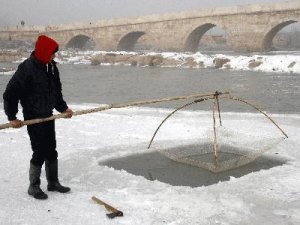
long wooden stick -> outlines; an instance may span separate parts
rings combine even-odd
[[[216,125],[216,121],[215,114],[217,102],[216,103],[217,99],[217,94],[216,96],[215,94],[213,103],[212,108],[213,124],[213,136],[214,152],[214,158],[217,165],[218,162],[218,147],[217,142]]]
[[[221,114],[219,100],[218,94],[216,94],[217,108],[219,117],[219,121],[221,127],[222,125]]]
[[[123,103],[112,104],[100,107],[89,109],[76,111],[72,114],[75,116],[91,113],[99,112],[102,111],[115,108],[122,108],[131,106],[135,106],[149,104],[157,103],[162,102],[179,100],[195,98],[199,98],[208,96],[212,96],[215,94],[213,93],[208,93],[204,94],[196,94],[184,96],[178,96],[159,99],[146,100],[142,101],[138,101]],[[23,125],[30,125],[49,121],[62,118],[66,118],[66,114],[62,113],[63,114],[54,115],[50,117],[23,121],[22,122]],[[12,127],[10,123],[5,123],[7,124],[1,124],[0,126],[0,130]],[[224,92],[226,93],[220,93],[223,94],[229,94],[229,92]]]

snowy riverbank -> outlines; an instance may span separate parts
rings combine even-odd
[[[208,68],[255,71],[268,72],[291,73],[300,74],[300,56],[299,52],[278,52],[274,55],[268,54],[239,55],[221,54],[203,54],[199,52],[194,54],[190,53],[173,53],[169,52],[161,53],[150,52],[148,53],[126,52],[115,52],[93,51],[60,51],[57,55],[56,59],[59,63],[68,64],[81,64],[104,65],[154,66],[163,67],[193,68],[195,69]],[[16,62],[18,63],[25,59],[23,54],[23,59],[21,55]],[[0,72],[3,76],[5,73]],[[12,53],[15,59],[16,56]]]
[[[105,166],[99,166],[98,163],[108,159],[116,158],[133,154],[143,154],[149,152],[147,145],[154,131],[161,121],[170,111],[166,109],[140,108],[108,110],[104,112],[75,117],[69,120],[64,119],[56,121],[61,183],[72,186],[72,192],[68,194],[49,193],[49,199],[45,201],[37,201],[27,195],[29,161],[31,153],[29,140],[25,128],[0,130],[0,178],[1,182],[0,191],[0,218],[1,224],[21,224],[40,225],[55,224],[60,225],[73,224],[126,224],[131,225],[135,224],[156,225],[166,224],[179,225],[206,225],[211,224],[234,225],[258,224],[271,225],[291,224],[295,225],[300,223],[300,154],[299,150],[300,142],[300,115],[272,115],[290,137],[263,155],[271,158],[275,157],[287,161],[283,165],[246,174],[238,179],[231,175],[230,180],[221,182],[208,186],[193,188],[185,186],[173,186],[157,181],[150,181],[141,176],[137,176]],[[198,112],[180,111],[161,130],[154,144],[163,141],[173,145],[194,143],[200,134],[211,128],[211,112],[202,111]],[[267,133],[277,131],[266,119],[259,114],[245,113],[224,113],[223,126],[228,126],[253,135],[263,135]],[[123,211],[125,217],[120,217],[113,220],[106,219],[104,207],[95,204],[90,198],[94,195]],[[74,110],[93,107],[93,105],[72,105]],[[0,123],[7,123],[1,106],[0,113]],[[42,189],[46,188],[45,175],[43,172],[42,177]]]
[[[300,73],[300,54],[288,54],[288,53],[272,55],[265,55],[261,54],[245,56],[241,55],[236,55],[216,54],[212,55],[202,54],[199,52],[194,54],[180,53],[157,53],[153,52],[140,54],[135,52],[91,52],[87,51],[85,52],[78,52],[70,54],[70,52],[62,52],[58,60],[62,63],[67,63],[84,64],[88,63],[106,65],[122,65],[153,66],[170,67],[193,68],[197,69],[206,68],[228,69],[237,70],[249,70],[267,72],[296,73]]]

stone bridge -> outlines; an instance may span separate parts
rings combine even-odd
[[[189,11],[184,12],[145,16],[141,17],[94,21],[83,23],[78,23],[44,26],[35,26],[11,27],[0,29],[0,40],[26,40],[35,41],[38,35],[45,34],[57,40],[61,47],[76,47],[80,48],[86,41],[91,40],[95,43],[95,49],[108,51],[123,50],[132,51],[138,40],[143,40],[145,45],[150,45],[159,50],[164,51],[196,51],[200,41],[204,34],[215,26],[221,28],[226,32],[227,42],[235,51],[244,52],[267,51],[272,47],[272,41],[277,32],[287,25],[300,21],[300,2],[284,2],[286,3],[262,4],[217,8],[205,10]]]

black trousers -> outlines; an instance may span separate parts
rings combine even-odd
[[[47,160],[52,161],[57,159],[58,155],[56,148],[55,121],[48,121],[50,122],[46,122],[27,126],[27,130],[30,138],[32,150],[33,152],[32,157],[30,161],[33,165],[41,167],[43,164],[45,160]]]

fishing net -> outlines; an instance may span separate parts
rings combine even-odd
[[[156,148],[160,153],[175,161],[206,169],[215,173],[232,169],[245,165],[253,161],[267,151],[279,144],[285,137],[275,137],[277,138],[267,137],[255,136],[237,132],[228,128],[222,127],[217,127],[217,137],[218,143],[217,150],[215,152],[212,134],[212,130],[205,135],[203,135],[197,143],[192,145],[181,145],[174,147],[161,146]]]
[[[168,147],[166,145],[155,148],[162,154],[175,161],[203,168],[215,173],[232,169],[242,166],[251,162],[268,150],[274,147],[287,137],[284,131],[264,112],[250,103],[236,97],[227,96],[227,99],[241,102],[250,105],[261,113],[280,130],[283,135],[281,136],[275,135],[261,135],[261,132],[253,133],[255,132],[239,132],[234,129],[222,126],[221,115],[219,108],[219,104],[218,93],[215,96],[196,100],[195,101],[184,105],[178,108],[171,113],[164,119],[155,132],[148,147],[150,148],[152,142],[159,129],[166,120],[178,111],[188,106],[208,100],[213,100],[213,127],[199,137],[197,144],[189,145],[180,145]],[[218,110],[220,126],[216,125],[217,112]]]

